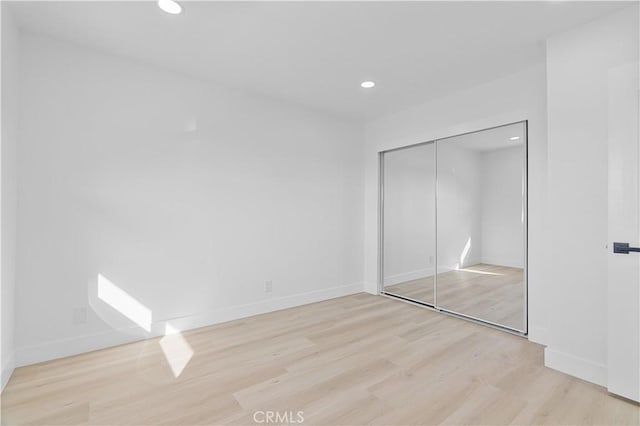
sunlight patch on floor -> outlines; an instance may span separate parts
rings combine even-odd
[[[175,378],[179,377],[193,356],[194,352],[192,348],[179,330],[167,323],[165,330],[165,335],[159,342],[165,356]]]

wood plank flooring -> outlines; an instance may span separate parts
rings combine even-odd
[[[520,330],[524,330],[524,278],[523,269],[489,264],[477,264],[460,269],[439,273],[437,294],[439,307],[449,310]],[[434,304],[434,280],[431,276],[400,283],[385,287],[385,291],[415,300]]]
[[[543,367],[542,348],[519,337],[387,298],[363,293],[185,332],[170,342],[153,339],[17,369],[2,395],[2,424],[126,424],[137,425],[254,424],[255,411],[303,412],[304,424],[343,425],[470,424],[640,424],[640,407],[608,395],[605,389]],[[162,347],[176,349],[170,359],[180,367],[189,361],[176,379]]]

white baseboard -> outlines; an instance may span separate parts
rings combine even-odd
[[[481,263],[502,266],[522,268],[522,261],[516,261],[504,259],[490,258],[476,258],[472,259],[468,259],[461,265],[441,265],[438,269],[438,273],[442,273],[462,268],[467,268]],[[435,275],[435,267],[431,267],[422,269],[396,274],[385,277],[384,282],[384,286],[393,285],[419,279]]]
[[[369,282],[365,282],[363,287],[363,291],[369,294],[376,295],[380,294],[379,293],[378,284],[376,283]]]
[[[0,392],[3,391],[11,376],[15,368],[15,361],[13,353],[8,360],[4,362],[1,368],[0,377]]]
[[[549,348],[548,346],[545,350],[545,366],[598,385],[607,387],[607,367],[604,365]]]
[[[488,258],[482,258],[479,263],[487,264],[492,265],[509,267],[518,268],[524,268],[522,259],[518,260],[516,259],[492,258]]]
[[[528,340],[534,343],[545,345],[547,344],[547,328],[541,327],[529,324],[528,327]]]
[[[440,274],[460,269],[464,269],[482,263],[480,258],[474,258],[472,259],[468,259],[462,264],[457,263],[453,264],[441,265],[438,266],[438,274]]]
[[[195,315],[153,322],[150,332],[144,332],[141,328],[134,326],[109,330],[105,332],[62,339],[28,347],[17,348],[15,356],[16,366],[24,366],[110,347],[163,335],[167,324],[173,328],[181,331],[208,326],[251,316],[331,299],[358,293],[363,291],[363,283],[356,283],[293,295],[269,299],[247,304],[218,309],[214,311]]]
[[[465,261],[465,262],[458,267],[460,268],[465,268],[482,263],[482,259],[480,258],[471,258],[466,260]]]
[[[385,286],[388,285],[392,285],[423,278],[428,277],[433,275],[435,271],[433,267],[428,268],[397,274],[391,276],[385,277],[384,282]]]

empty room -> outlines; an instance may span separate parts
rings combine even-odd
[[[636,1],[1,1],[0,299],[1,425],[640,425],[640,3]]]

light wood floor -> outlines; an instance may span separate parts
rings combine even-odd
[[[640,424],[640,407],[608,395],[605,389],[543,367],[543,348],[522,338],[384,297],[360,294],[258,316],[183,333],[194,354],[177,380],[168,365],[158,338],[18,369],[2,394],[2,420],[4,424],[182,424],[252,424],[255,410],[304,411],[304,424],[377,424],[381,425],[430,424]]]
[[[486,264],[477,264],[458,270],[454,270],[438,274],[438,285],[437,294],[439,307],[520,330],[524,330],[524,277],[522,268],[517,268]],[[434,304],[434,280],[432,276],[384,287],[385,291],[430,304]]]

